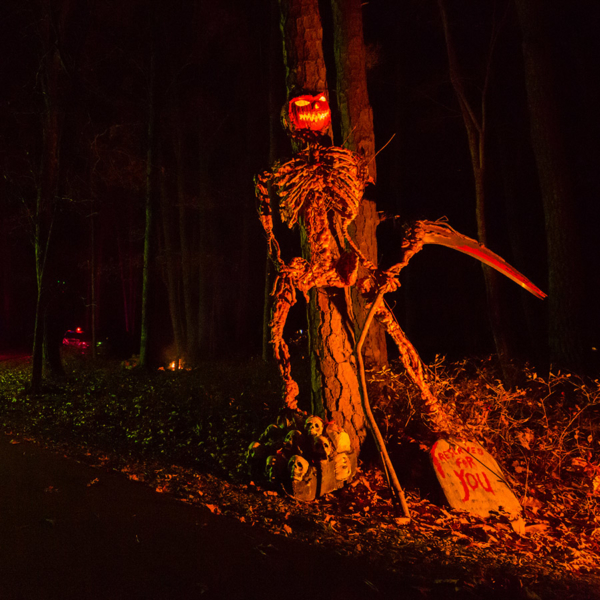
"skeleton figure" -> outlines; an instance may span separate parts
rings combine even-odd
[[[282,121],[298,149],[291,160],[284,163],[276,162],[273,167],[254,178],[260,219],[266,234],[270,255],[276,266],[278,275],[273,288],[274,304],[270,325],[273,350],[283,379],[285,404],[290,409],[297,409],[298,386],[291,374],[289,349],[283,337],[283,330],[290,308],[295,304],[297,290],[306,296],[312,287],[348,287],[355,284],[367,301],[372,303],[380,294],[395,290],[400,285],[396,277],[413,255],[428,243],[442,244],[469,254],[502,272],[540,298],[546,296],[528,280],[493,253],[473,240],[456,232],[444,224],[419,221],[403,240],[405,254],[402,262],[385,271],[379,270],[364,257],[348,234],[348,227],[358,214],[365,187],[370,182],[366,160],[361,156],[343,148],[332,146],[325,134],[332,118],[325,94],[307,95],[291,98],[282,111]],[[421,415],[435,433],[452,431],[453,424],[425,381],[423,366],[416,351],[404,334],[393,314],[383,302],[379,302],[375,315],[399,348],[401,358],[409,376],[420,388],[422,400]],[[310,259],[297,257],[286,263],[282,259],[279,245],[274,236],[269,187],[278,197],[281,220],[291,228],[300,223],[304,226],[310,251]],[[357,282],[358,264],[370,272],[369,276]]]
[[[330,124],[330,110],[325,94],[305,95],[292,99],[283,110],[283,123],[301,149],[286,163],[275,163],[272,169],[261,174],[255,180],[261,222],[266,232],[270,255],[276,264],[278,276],[273,289],[274,302],[271,327],[273,349],[284,381],[284,393],[286,406],[295,410],[297,404],[298,386],[291,376],[289,349],[283,338],[283,330],[290,308],[296,303],[296,289],[306,295],[312,287],[348,287],[356,282],[359,260],[362,256],[348,234],[348,226],[357,216],[364,189],[369,180],[366,161],[359,155],[340,147],[331,146],[324,134]],[[305,229],[310,249],[310,260],[297,257],[286,263],[282,260],[279,247],[273,233],[273,222],[268,185],[270,185],[279,198],[280,219],[291,228],[301,221]]]

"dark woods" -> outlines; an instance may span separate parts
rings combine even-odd
[[[44,338],[49,359],[65,330],[81,326],[93,341],[110,340],[113,352],[124,357],[137,354],[144,339],[147,365],[159,365],[180,355],[190,363],[212,357],[245,357],[261,353],[266,249],[256,211],[252,178],[274,158],[289,155],[289,145],[277,121],[286,94],[276,2],[224,2],[7,1],[2,8],[0,159],[3,197],[0,207],[0,346],[34,350],[34,364],[40,365]],[[508,281],[499,282],[503,332],[512,358],[592,370],[600,325],[593,300],[598,292],[598,252],[595,233],[598,153],[597,6],[592,0],[571,4],[533,0],[498,1],[376,2],[363,5],[370,102],[373,108],[377,149],[396,136],[377,157],[377,185],[372,194],[385,218],[378,230],[380,265],[390,265],[399,257],[403,221],[447,217],[455,228],[475,238],[484,219],[487,244],[550,294],[542,304]],[[392,297],[396,314],[425,361],[440,353],[454,357],[495,352],[482,269],[473,261],[442,248],[428,248],[404,271],[401,290]],[[328,78],[335,73],[331,7],[321,1]],[[470,123],[485,133],[480,152],[485,168],[478,192]],[[342,144],[334,83],[330,82],[336,144]],[[296,306],[288,324],[290,334],[304,327],[303,308]],[[297,256],[297,237],[282,230],[285,252]],[[475,202],[484,189],[484,204]]]

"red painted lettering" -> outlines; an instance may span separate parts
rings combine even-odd
[[[462,502],[464,502],[468,501],[470,494],[469,489],[465,481],[465,477],[464,470],[460,469],[462,470],[458,473],[457,471],[454,471],[454,473],[459,480],[462,485],[464,490],[465,496],[462,500]]]
[[[477,474],[477,478],[482,487],[486,492],[490,492],[491,494],[495,495],[490,482],[485,472],[482,472]],[[483,477],[484,481],[481,481]]]
[[[434,467],[443,479],[446,476],[440,461],[437,457],[439,456],[434,454],[432,460]]]
[[[467,473],[465,476],[467,483],[471,489],[475,490],[477,488],[479,484],[477,478],[471,473]]]

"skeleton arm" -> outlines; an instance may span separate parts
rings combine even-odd
[[[269,255],[275,263],[278,269],[284,264],[281,257],[279,244],[275,238],[273,231],[273,225],[272,210],[269,192],[269,184],[273,178],[273,173],[270,171],[265,171],[255,177],[255,192],[258,202],[258,208],[259,218],[267,236]]]

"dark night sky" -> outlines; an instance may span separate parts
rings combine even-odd
[[[268,165],[269,139],[268,88],[269,1],[183,2],[157,3],[158,23],[156,39],[159,138],[169,141],[177,124],[170,103],[177,92],[183,128],[186,200],[210,226],[200,242],[211,266],[209,281],[215,300],[208,314],[216,321],[221,341],[217,350],[227,354],[241,335],[247,354],[260,350],[265,243],[255,211],[252,176]],[[61,155],[63,202],[55,239],[56,270],[67,283],[69,301],[62,302],[65,321],[85,320],[88,300],[89,213],[98,209],[98,237],[103,268],[100,295],[100,328],[112,331],[124,329],[119,244],[129,243],[138,254],[142,236],[149,45],[147,2],[98,0],[75,2],[62,36],[66,74],[61,82],[64,104]],[[396,135],[378,157],[378,183],[375,194],[379,210],[401,218],[384,222],[379,231],[381,264],[390,265],[398,256],[402,221],[446,217],[457,230],[475,237],[474,190],[465,131],[448,75],[444,42],[436,2],[372,0],[364,5],[365,35],[370,55],[369,87],[379,148]],[[9,1],[2,3],[1,109],[0,152],[4,174],[2,221],[2,342],[13,344],[31,337],[34,290],[33,256],[22,208],[22,198],[31,206],[36,193],[33,173],[42,143],[40,74],[42,3]],[[547,285],[543,214],[529,134],[519,29],[510,6],[497,44],[489,102],[489,216],[491,247],[543,288]],[[593,0],[549,3],[563,123],[577,191],[577,212],[585,251],[590,345],[598,338],[599,321],[596,312],[598,249],[594,225],[598,216],[598,73],[600,6]],[[481,270],[476,261],[442,248],[426,248],[402,274],[402,290],[389,299],[408,334],[426,360],[438,353],[456,356],[492,351]],[[449,1],[453,28],[474,99],[482,79],[494,5],[502,16],[506,2]],[[545,305],[507,281],[504,292],[516,336],[527,359],[533,351],[523,327],[523,306],[543,330]],[[167,143],[161,156],[172,190],[175,185],[175,161]],[[516,229],[527,232],[527,252],[515,255],[510,236]],[[509,169],[519,184],[508,203],[504,169]],[[155,293],[163,315],[166,296],[162,282]],[[169,338],[169,318],[158,317],[164,341]],[[291,326],[301,324],[301,310],[297,309]],[[325,44],[331,44],[331,31],[325,30]],[[294,235],[286,237],[293,253]],[[60,10],[67,2],[52,2]]]

